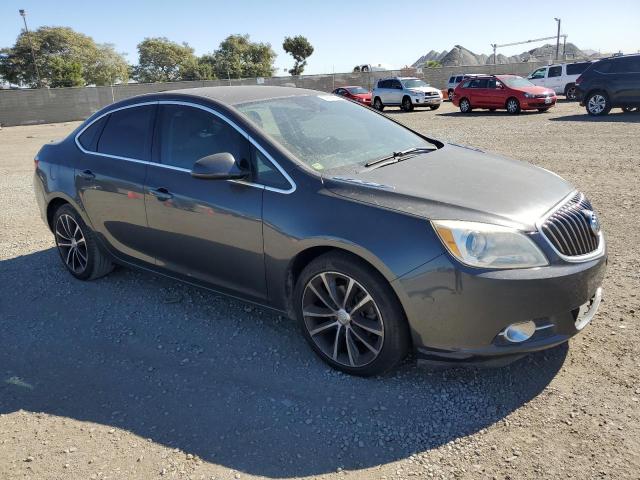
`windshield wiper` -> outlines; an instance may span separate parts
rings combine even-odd
[[[436,147],[431,148],[421,147],[415,147],[406,150],[395,152],[391,154],[371,161],[365,164],[365,167],[370,167],[378,165],[380,167],[390,164],[399,162],[403,158],[414,154],[421,153],[431,152],[438,149]]]

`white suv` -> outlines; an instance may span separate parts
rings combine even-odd
[[[554,90],[558,94],[564,95],[569,100],[576,100],[576,92],[575,81],[581,73],[585,71],[592,62],[577,62],[575,63],[550,65],[539,68],[530,74],[527,78],[536,85],[543,86]]]
[[[376,87],[372,90],[372,106],[381,112],[387,106],[400,106],[403,111],[411,111],[417,106],[424,106],[429,107],[432,111],[438,109],[442,102],[442,93],[422,80],[414,77],[392,77],[378,80]]]

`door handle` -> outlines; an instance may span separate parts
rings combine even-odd
[[[85,170],[80,173],[79,172],[79,177],[85,180],[91,180],[95,179],[95,174],[94,174],[89,170]]]
[[[166,188],[162,187],[161,188],[149,190],[149,194],[155,197],[160,201],[165,201],[170,199],[174,197],[173,196]]]

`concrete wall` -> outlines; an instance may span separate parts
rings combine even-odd
[[[257,79],[242,79],[144,84],[127,84],[110,87],[92,87],[16,90],[0,90],[0,125],[5,126],[50,123],[79,120],[83,120],[99,109],[115,101],[141,94],[176,89],[209,86],[232,85],[257,85]],[[290,77],[280,77],[264,78],[264,85],[282,85],[326,91],[330,91],[339,86],[352,85],[360,85],[372,89],[379,78],[397,75],[418,76],[435,87],[443,89],[451,75],[462,73],[511,73],[524,76],[545,63],[540,61],[518,64],[431,68],[418,73],[413,69],[380,72],[360,73],[347,73]]]

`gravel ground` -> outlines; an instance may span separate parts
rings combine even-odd
[[[577,104],[561,103],[548,114],[529,113],[514,117],[501,113],[477,112],[463,117],[448,103],[437,111],[387,112],[394,118],[436,137],[505,154],[556,171],[587,193],[599,211],[611,251],[603,304],[593,323],[567,345],[530,356],[505,368],[494,370],[461,369],[436,371],[419,368],[410,360],[390,376],[370,379],[351,378],[330,370],[314,356],[291,321],[269,311],[145,273],[120,268],[104,279],[87,283],[76,281],[62,269],[50,234],[39,218],[32,191],[32,158],[42,143],[67,134],[76,123],[5,128],[0,131],[0,332],[0,479],[178,478],[211,479],[311,477],[385,479],[416,477],[441,478],[640,478],[640,337],[638,327],[640,271],[640,224],[633,210],[640,202],[640,115],[615,113],[603,119],[589,119]]]

